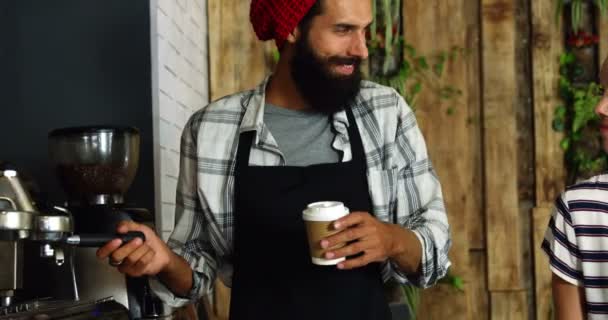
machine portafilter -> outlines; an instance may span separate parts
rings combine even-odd
[[[57,265],[63,265],[65,259],[64,248],[73,246],[88,247],[99,247],[116,238],[120,238],[125,243],[138,237],[145,241],[145,235],[140,232],[130,232],[126,234],[74,234],[72,214],[64,208],[54,207],[53,212],[40,212],[21,182],[18,173],[14,170],[0,170],[0,257],[2,261],[6,261],[5,267],[0,269],[0,306],[9,306],[16,290],[22,289],[23,283],[23,241],[35,241],[40,243],[40,256],[46,258],[54,258]]]
[[[62,248],[63,245],[83,247],[100,247],[112,240],[117,238],[122,240],[122,243],[126,243],[136,238],[140,238],[145,242],[145,237],[143,233],[134,231],[123,234],[73,234],[73,230],[71,216],[63,215],[37,215],[34,220],[35,221],[33,231],[29,240],[41,242],[41,249],[40,253],[41,257],[54,257],[57,265],[62,265],[64,261],[64,254]],[[62,211],[69,214],[66,209],[59,207],[55,207],[55,210]]]
[[[48,250],[48,245],[57,244],[64,244],[85,247],[100,247],[113,239],[119,238],[125,243],[138,237],[145,241],[144,233],[138,232],[129,232],[125,234],[73,234],[73,220],[70,213],[67,209],[55,206],[53,213],[39,211],[31,200],[28,192],[24,189],[16,171],[12,170],[0,171],[0,202],[4,203],[0,213],[0,239],[11,240],[23,240],[40,241]],[[48,257],[50,251],[43,250],[43,256]],[[61,264],[62,259],[57,259],[57,263]]]

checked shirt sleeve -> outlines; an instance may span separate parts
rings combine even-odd
[[[569,283],[579,286],[583,286],[583,277],[579,249],[577,244],[575,232],[566,199],[566,193],[563,193],[556,201],[548,227],[542,244],[542,248],[548,256],[550,260],[550,267],[553,273]]]
[[[414,275],[404,275],[393,262],[389,264],[393,278],[402,283],[408,283],[425,288],[433,285],[441,278],[445,276],[451,263],[448,258],[448,252],[451,245],[451,237],[440,183],[428,156],[425,142],[412,111],[400,95],[396,94],[398,102],[399,116],[395,145],[396,164],[398,169],[397,180],[397,199],[396,222],[404,227],[413,231],[420,241],[422,248],[421,273]]]
[[[150,284],[152,289],[164,302],[173,307],[177,307],[187,304],[210,291],[216,276],[217,262],[209,237],[209,223],[206,222],[205,215],[197,195],[197,143],[196,139],[200,121],[196,114],[188,122],[182,134],[180,158],[180,168],[176,196],[175,227],[168,241],[168,246],[177,254],[183,257],[189,264],[193,271],[193,287],[188,296],[184,297],[175,295],[164,284],[154,277],[150,277]]]

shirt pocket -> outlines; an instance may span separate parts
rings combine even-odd
[[[390,218],[393,216],[396,209],[396,203],[398,175],[399,171],[397,167],[383,170],[373,169],[367,170],[367,177],[374,216],[379,219],[385,222],[391,222]]]

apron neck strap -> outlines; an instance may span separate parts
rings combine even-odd
[[[253,143],[256,133],[256,131],[248,131],[240,134],[238,145],[237,155],[236,160],[236,165],[235,172],[239,172],[240,169],[247,168],[249,163],[251,147]]]
[[[362,165],[366,166],[365,155],[365,150],[362,142],[361,137],[353,112],[353,108],[346,108],[345,110],[349,124],[348,129],[349,139],[351,147],[352,161],[361,163]]]

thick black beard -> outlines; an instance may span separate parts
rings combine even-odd
[[[333,56],[326,59],[317,56],[309,44],[306,37],[302,37],[302,39],[296,43],[296,50],[293,58],[291,62],[291,75],[300,93],[312,110],[322,113],[330,115],[342,110],[353,103],[360,90],[361,81],[362,77],[360,69],[361,59],[355,57],[351,58],[347,57]],[[341,76],[334,74],[329,67],[342,64],[354,64],[354,70],[353,74],[346,76]]]

